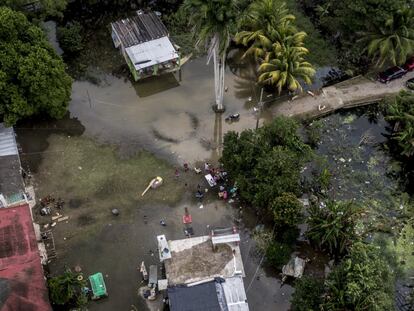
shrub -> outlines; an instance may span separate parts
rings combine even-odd
[[[323,205],[314,205],[309,208],[310,215],[308,219],[309,230],[306,233],[311,242],[317,244],[320,248],[325,249],[337,259],[346,254],[353,241],[358,240],[359,237],[356,233],[355,229],[356,223],[362,211],[360,207],[353,202],[341,202],[329,201]]]
[[[83,45],[83,41],[81,33],[82,31],[82,27],[78,22],[64,26],[66,27],[58,27],[57,31],[57,35],[60,46],[67,55],[73,55],[78,53],[82,51],[84,47]]]
[[[356,242],[351,248],[349,253],[340,264],[329,276],[326,282],[327,290],[326,298],[322,305],[322,310],[359,310],[386,311],[394,309],[394,275],[385,260],[381,258],[378,250],[373,246],[360,242]]]
[[[282,195],[278,197],[271,203],[270,207],[273,212],[274,220],[277,225],[282,226],[295,226],[298,224],[301,217],[302,205],[295,195],[295,194],[287,192],[289,193],[282,193]]]
[[[272,241],[268,246],[266,252],[266,261],[274,267],[280,270],[281,270],[282,266],[288,263],[289,259],[290,261],[291,254],[293,251],[293,247],[290,245],[283,243],[281,243],[276,241]]]
[[[78,275],[74,273],[68,268],[63,274],[50,278],[48,281],[49,292],[51,301],[54,304],[61,305],[78,307],[83,306],[87,303],[87,299],[85,295],[81,289],[86,286],[86,281],[77,279]]]
[[[323,300],[324,288],[324,284],[321,280],[305,276],[295,281],[295,291],[292,296],[291,302],[293,311],[320,311],[320,306]]]

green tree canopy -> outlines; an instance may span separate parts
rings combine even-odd
[[[362,41],[367,42],[368,44],[367,49],[368,55],[374,57],[377,61],[376,63],[378,67],[381,67],[388,62],[394,65],[401,65],[405,63],[406,59],[414,53],[414,13],[412,8],[404,8],[396,12],[382,25],[370,25],[371,31],[362,33]]]
[[[282,195],[278,197],[272,202],[270,207],[273,212],[274,219],[275,223],[281,226],[290,226],[294,227],[298,224],[302,215],[302,207],[303,207],[301,203],[298,199],[295,194],[291,193],[282,193]]]
[[[367,57],[367,49],[368,43],[360,40],[362,33],[367,32],[367,29],[378,34],[384,31],[390,33],[390,27],[386,25],[396,12],[408,6],[411,0],[345,0],[341,1],[333,0],[322,0],[315,13],[319,18],[318,22],[324,33],[329,34],[339,50],[338,59],[341,68],[351,73],[365,72],[371,64],[378,60],[373,57]]]
[[[394,310],[394,301],[393,297],[394,287],[394,276],[386,261],[382,259],[379,250],[373,246],[360,242],[356,242],[351,248],[349,254],[345,257],[341,263],[329,276],[326,282],[327,292],[325,300],[321,306],[321,310],[325,311],[354,310],[381,311],[385,311]]]
[[[302,165],[311,151],[309,147],[302,141],[297,132],[298,128],[298,124],[295,120],[285,117],[277,117],[273,122],[260,128],[256,131],[250,130],[246,130],[240,133],[230,132],[226,133],[224,140],[224,148],[221,161],[233,180],[236,181],[239,188],[241,197],[252,204],[259,209],[271,211],[270,207],[270,203],[285,192],[289,192],[298,193],[300,186],[300,170]]]
[[[286,38],[282,44],[278,43],[273,44],[273,49],[271,53],[268,53],[264,61],[259,68],[260,75],[258,81],[266,84],[273,85],[277,88],[279,95],[283,88],[293,92],[298,90],[302,92],[301,80],[307,84],[311,84],[312,80],[311,80],[315,73],[315,70],[309,62],[305,61],[304,56],[310,52],[304,46],[290,45]]]
[[[63,61],[54,51],[47,41],[41,29],[30,23],[22,13],[18,13],[8,8],[2,7],[0,11],[0,114],[7,125],[14,125],[18,120],[35,115],[44,114],[54,118],[62,118],[66,112],[70,97],[72,80],[66,73]]]
[[[301,82],[310,84],[315,71],[311,64],[304,59],[309,52],[304,46],[304,40],[307,34],[302,31],[298,32],[294,24],[295,18],[287,9],[285,2],[278,0],[257,0],[252,3],[248,9],[243,19],[242,26],[242,30],[235,37],[235,41],[247,47],[247,50],[243,56],[254,55],[260,66],[258,82],[271,85],[276,87],[280,94],[283,88],[291,91],[302,90]]]
[[[86,286],[86,281],[77,279],[78,275],[74,273],[69,269],[67,269],[60,275],[48,279],[48,283],[50,298],[53,304],[61,305],[72,306],[76,307],[83,306],[87,303],[87,299],[85,295],[82,291],[82,288]]]
[[[19,11],[31,12],[34,10],[39,12],[42,17],[53,16],[62,17],[63,15],[62,13],[65,9],[67,5],[67,0],[41,0],[37,1],[19,0],[0,0],[0,6],[7,6],[13,9]]]

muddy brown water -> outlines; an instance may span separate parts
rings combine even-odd
[[[72,101],[70,106],[71,116],[79,119],[86,129],[85,134],[96,138],[100,141],[120,145],[123,152],[128,153],[140,148],[144,148],[169,159],[173,158],[178,161],[192,163],[209,159],[217,160],[223,134],[230,130],[239,131],[246,128],[254,128],[256,123],[256,115],[253,110],[256,100],[252,93],[256,87],[250,83],[243,86],[248,91],[240,96],[237,83],[244,80],[229,73],[225,76],[228,90],[225,95],[225,101],[226,113],[216,116],[212,111],[211,107],[214,100],[213,79],[213,73],[210,66],[206,66],[206,60],[202,58],[188,62],[182,69],[182,81],[177,83],[178,76],[167,75],[132,84],[129,80],[121,79],[111,75],[104,74],[99,76],[100,85],[95,85],[86,81],[76,81],[73,86]],[[224,120],[227,114],[240,113],[240,118],[238,122],[229,123]],[[270,119],[271,115],[263,113],[262,120]]]
[[[211,108],[214,99],[212,66],[207,66],[204,58],[189,61],[183,68],[181,83],[172,74],[136,83],[104,73],[97,74],[98,85],[85,81],[74,81],[72,99],[67,117],[60,121],[38,120],[20,124],[17,128],[18,140],[22,150],[23,165],[34,173],[35,178],[38,169],[42,167],[43,155],[49,151],[48,137],[52,134],[90,137],[98,142],[117,146],[121,157],[128,157],[143,148],[173,163],[193,163],[206,160],[214,162],[219,158],[223,134],[230,130],[240,131],[247,128],[255,128],[257,115],[252,111],[258,100],[258,88],[253,82],[239,77],[240,69],[235,76],[230,70],[226,73],[225,114],[215,115]],[[141,310],[147,310],[144,301],[138,297],[137,291],[142,279],[137,269],[143,259],[147,265],[159,263],[156,253],[156,234],[166,234],[168,239],[185,238],[181,221],[184,206],[189,206],[194,221],[193,225],[196,235],[208,234],[210,226],[232,226],[234,217],[238,217],[238,210],[213,200],[206,202],[202,210],[187,194],[181,203],[174,207],[157,204],[137,207],[127,223],[116,218],[100,225],[98,231],[81,239],[73,246],[64,248],[65,242],[60,240],[59,259],[50,264],[51,273],[62,271],[63,267],[80,265],[86,275],[99,271],[104,274],[110,298],[89,304],[90,310],[132,310],[134,306]],[[250,238],[251,231],[257,223],[256,216],[245,213],[241,226],[242,240],[241,246],[246,274],[245,282],[250,310],[289,310],[289,301],[293,288],[287,284],[281,287],[280,279],[276,272],[259,266],[260,259],[255,252],[255,242]],[[84,214],[77,220],[79,226],[87,226],[95,221],[94,215]],[[78,202],[75,196],[65,206],[68,211],[77,209],[85,202]],[[231,123],[225,122],[224,118],[231,113],[240,113],[240,121]],[[57,238],[64,240],[66,224],[62,223],[56,233]],[[264,111],[261,115],[261,123],[271,119],[271,115]],[[160,218],[167,221],[166,228],[159,225]],[[54,179],[51,173],[50,182],[55,183],[62,182]]]

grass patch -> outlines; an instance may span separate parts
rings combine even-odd
[[[102,225],[116,221],[128,222],[133,220],[134,210],[149,204],[175,205],[182,198],[185,188],[182,181],[174,180],[174,169],[166,162],[146,152],[141,152],[128,159],[121,159],[115,147],[107,145],[100,145],[92,140],[82,137],[70,137],[59,135],[53,135],[48,139],[49,147],[44,156],[38,172],[35,177],[37,186],[37,197],[41,198],[49,194],[56,198],[61,197],[66,203],[61,213],[70,217],[68,224],[59,224],[55,230],[56,234],[69,238],[93,233],[100,229]],[[148,184],[150,180],[157,176],[161,176],[164,182],[162,186],[155,190],[149,190],[143,198],[141,194]],[[40,224],[51,223],[50,217],[38,216]],[[112,208],[117,208],[121,214],[115,218],[111,213]]]
[[[337,56],[335,48],[329,44],[329,42],[325,41],[318,30],[314,26],[310,19],[305,15],[303,13],[298,6],[295,0],[287,0],[286,2],[288,7],[292,13],[296,16],[296,21],[298,29],[305,31],[308,35],[305,41],[305,45],[310,51],[309,55],[307,56],[307,60],[311,63],[317,66],[337,66]]]

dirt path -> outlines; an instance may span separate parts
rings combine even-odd
[[[296,116],[302,118],[310,118],[317,117],[328,114],[336,110],[344,108],[350,108],[365,105],[370,103],[377,102],[387,96],[398,93],[404,86],[405,82],[409,79],[414,77],[414,71],[401,78],[393,81],[388,84],[383,84],[379,82],[370,80],[364,77],[360,76],[351,79],[322,89],[321,93],[313,97],[305,93],[295,100],[285,101],[271,108],[273,115]]]

